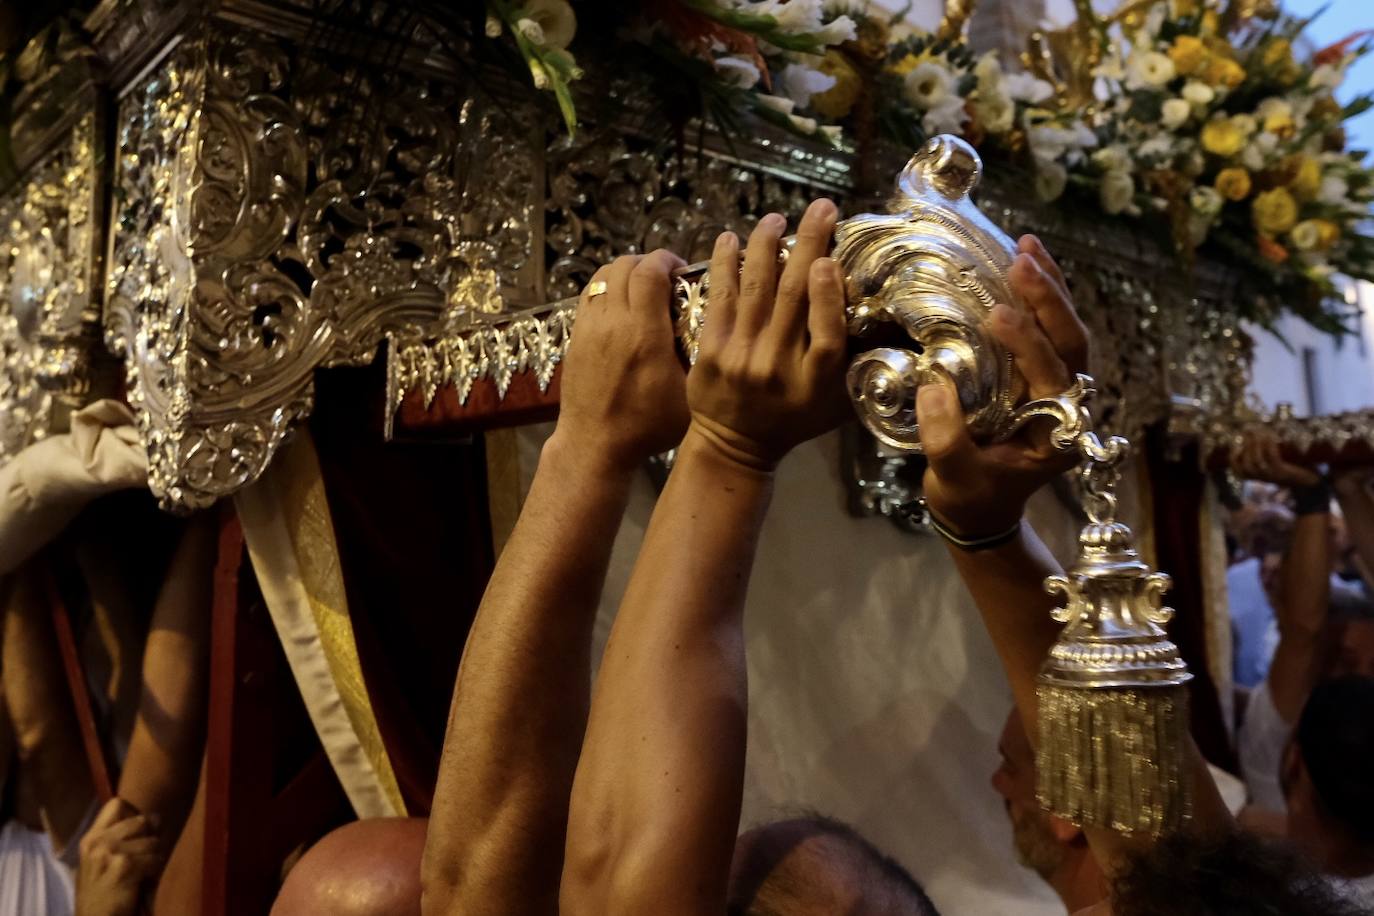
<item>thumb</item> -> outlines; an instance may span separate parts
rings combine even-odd
[[[978,449],[968,432],[964,415],[952,385],[942,378],[922,385],[918,390],[916,408],[923,450],[932,468],[940,478],[949,483],[955,483],[974,468]]]

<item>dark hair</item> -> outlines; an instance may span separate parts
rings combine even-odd
[[[1201,836],[1187,832],[1165,837],[1147,851],[1130,860],[1113,883],[1111,895],[1114,916],[1370,916],[1367,908],[1344,898],[1332,884],[1286,846],[1239,830],[1219,836]]]
[[[1324,814],[1347,831],[1361,846],[1374,846],[1374,767],[1374,679],[1366,677],[1342,677],[1319,684],[1311,693],[1304,707],[1295,732],[1295,740]]]
[[[879,850],[852,827],[838,820],[810,812],[805,816],[764,826],[755,831],[745,853],[736,863],[727,910],[728,916],[791,916],[790,907],[810,898],[823,899],[826,893],[825,871],[802,866],[779,867],[793,849],[808,839],[822,837],[835,841],[841,849],[849,867],[861,874],[866,889],[894,896],[911,916],[940,916],[921,886],[899,863]]]

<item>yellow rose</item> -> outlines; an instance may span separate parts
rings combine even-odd
[[[820,71],[835,78],[836,82],[830,89],[812,96],[809,107],[823,117],[830,119],[840,119],[849,114],[862,91],[863,80],[844,54],[831,48],[825,55],[819,66]]]
[[[1265,117],[1263,121],[1263,129],[1283,139],[1290,137],[1294,132],[1296,128],[1291,114],[1286,111],[1277,111]]]
[[[1227,57],[1215,56],[1208,61],[1203,77],[1205,81],[1214,87],[1221,86],[1228,88],[1234,88],[1238,86],[1244,81],[1246,74],[1243,68],[1235,61]]]
[[[1339,238],[1340,232],[1339,227],[1327,220],[1319,219],[1309,219],[1296,223],[1291,232],[1291,238],[1295,246],[1303,251],[1324,250],[1332,245]]]
[[[1261,63],[1264,68],[1274,69],[1283,67],[1292,61],[1291,45],[1288,40],[1283,38],[1279,38],[1267,43],[1261,55]]]
[[[1290,185],[1290,190],[1297,199],[1306,201],[1314,199],[1320,190],[1322,179],[1322,172],[1320,164],[1317,159],[1309,156],[1298,156],[1299,161]]]
[[[1241,201],[1249,195],[1252,185],[1251,177],[1246,169],[1239,167],[1230,167],[1221,170],[1217,175],[1214,184],[1215,189],[1225,198],[1232,201]]]
[[[1175,66],[1177,73],[1187,76],[1195,73],[1207,63],[1208,53],[1206,48],[1200,39],[1191,35],[1184,34],[1178,36],[1168,51],[1168,55]]]
[[[1245,137],[1241,130],[1229,119],[1222,117],[1210,120],[1203,126],[1200,137],[1203,149],[1212,154],[1226,158],[1236,155],[1244,147]]]
[[[1284,188],[1276,188],[1261,193],[1256,197],[1252,205],[1252,218],[1258,230],[1263,234],[1270,237],[1282,234],[1292,229],[1297,220],[1298,206],[1292,195]]]

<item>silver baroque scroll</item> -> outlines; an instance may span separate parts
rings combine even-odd
[[[182,510],[206,506],[257,479],[289,431],[311,410],[316,367],[371,362],[382,339],[419,340],[476,313],[499,312],[510,291],[530,287],[538,163],[533,120],[516,107],[478,101],[452,85],[411,75],[379,77],[342,61],[291,53],[283,42],[221,26],[183,42],[159,68],[125,96],[118,112],[119,160],[106,314],[106,343],[126,361],[131,396],[150,457],[150,485],[166,506]]]
[[[0,248],[0,463],[7,460],[25,446],[55,430],[64,422],[63,408],[80,406],[91,390],[93,351],[98,349],[99,316],[92,290],[98,266],[95,229],[99,184],[96,156],[96,115],[92,112],[80,117],[60,144],[0,199],[0,220],[5,238]]]

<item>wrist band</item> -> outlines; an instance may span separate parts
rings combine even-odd
[[[1329,513],[1332,494],[1331,486],[1324,476],[1318,483],[1308,486],[1291,488],[1294,504],[1294,510],[1297,515],[1319,514]]]
[[[1013,540],[1021,532],[1022,522],[1019,518],[1012,526],[1004,531],[988,536],[970,538],[960,535],[945,525],[931,509],[923,498],[919,501],[925,507],[931,528],[949,544],[965,552],[978,552],[996,548]]]

